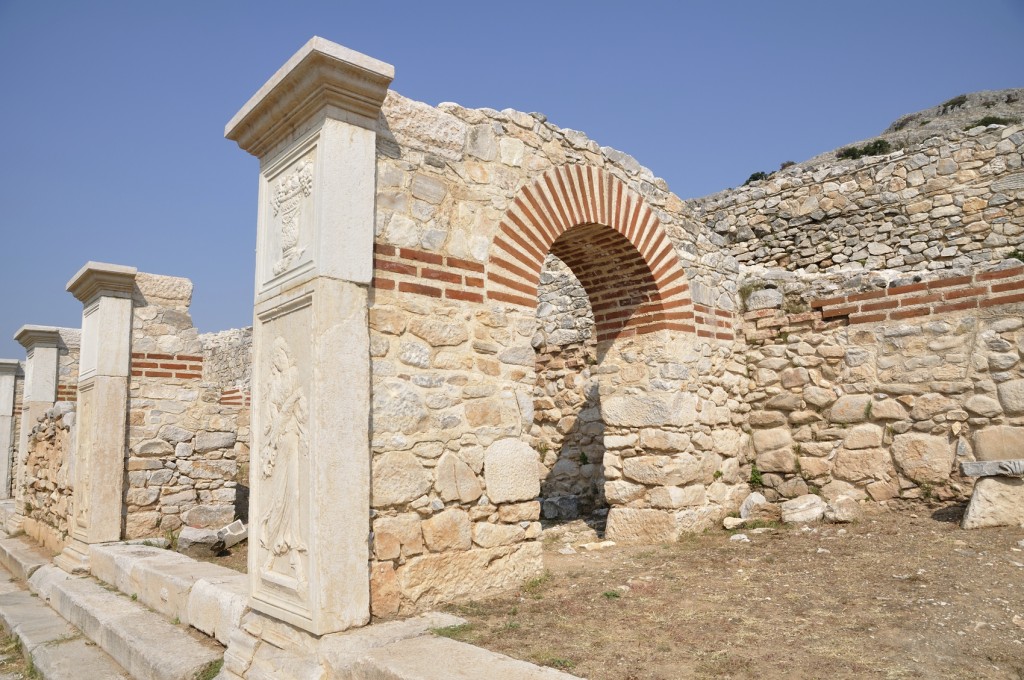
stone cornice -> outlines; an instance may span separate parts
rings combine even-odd
[[[68,282],[66,289],[85,305],[100,296],[121,297],[131,297],[134,287],[134,283],[137,269],[133,267],[94,262],[90,261]]]
[[[24,325],[14,334],[14,339],[27,350],[36,347],[57,347],[60,340],[59,328],[55,327],[35,325]]]
[[[225,137],[237,142],[242,149],[259,158],[269,152],[277,143],[329,107],[353,114],[353,122],[374,130],[388,86],[395,75],[393,66],[319,37],[313,37],[275,73],[239,111],[225,127]]]
[[[6,359],[0,359],[0,375],[14,375],[18,373],[20,369],[20,363],[18,360]]]

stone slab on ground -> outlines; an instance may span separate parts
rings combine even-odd
[[[218,578],[202,578],[195,582],[189,594],[188,603],[188,621],[190,625],[226,646],[231,636],[240,625],[241,619],[248,607],[249,593],[248,574],[233,572],[230,575]]]
[[[446,638],[430,636],[421,636],[395,642],[370,651],[355,665],[362,680],[476,680],[483,676],[505,680],[567,680],[578,677],[563,672],[518,660],[478,647]]]
[[[965,529],[1002,526],[1024,526],[1024,480],[1018,478],[1002,477],[982,477],[976,482],[970,501],[964,514],[961,525]]]
[[[27,581],[37,568],[50,563],[50,555],[17,537],[0,539],[0,563],[16,578],[21,581]]]
[[[7,632],[16,637],[25,651],[31,658],[33,666],[43,680],[123,679],[128,680],[132,677],[108,655],[84,638],[80,632],[48,606],[41,598],[35,597],[10,579],[9,574],[3,572],[0,576],[0,621]]]
[[[92,578],[74,577],[61,581],[55,579],[51,585],[49,596],[50,605],[79,629],[128,671],[132,677],[148,680],[190,680],[198,673],[222,657],[223,648],[197,633],[190,634],[122,594],[109,591]]]

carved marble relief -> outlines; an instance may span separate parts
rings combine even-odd
[[[260,471],[263,483],[260,494],[266,509],[261,516],[260,546],[265,552],[262,568],[269,581],[296,591],[303,598],[306,593],[306,560],[307,546],[303,536],[303,525],[299,510],[299,494],[303,491],[299,485],[300,459],[308,456],[308,408],[292,353],[285,339],[278,336],[273,342],[266,399],[267,409],[260,460]]]
[[[273,276],[277,276],[287,271],[305,252],[305,247],[301,245],[301,220],[307,203],[305,199],[312,195],[314,180],[314,158],[309,154],[288,171],[278,178],[271,192],[270,202],[273,216],[277,223],[280,252],[280,256],[272,267]]]

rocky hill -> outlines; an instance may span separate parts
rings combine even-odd
[[[917,144],[931,137],[947,137],[950,133],[962,130],[986,118],[1016,123],[1024,120],[1024,87],[999,90],[989,90],[959,95],[930,108],[901,116],[876,137],[848,144],[838,149],[820,154],[797,165],[810,168],[835,159],[842,149],[861,147],[877,139],[886,140],[892,150]]]

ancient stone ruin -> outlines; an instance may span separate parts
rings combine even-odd
[[[686,202],[628,155],[551,124],[542,115],[418,103],[389,90],[393,67],[316,37],[291,58],[229,122],[225,136],[261,161],[253,328],[200,335],[190,320],[191,282],[90,261],[66,286],[84,306],[80,330],[25,325],[17,334],[27,359],[0,363],[0,438],[9,457],[3,473],[8,533],[20,532],[52,553],[61,572],[133,584],[148,607],[185,621],[228,647],[220,678],[266,678],[283,664],[367,670],[362,653],[378,644],[342,631],[516,586],[541,572],[542,520],[606,517],[606,539],[657,544],[717,526],[732,515],[811,521],[855,518],[863,504],[916,499],[970,500],[964,527],[1024,522],[1024,364],[1024,253],[1024,127],[996,125],[925,139],[885,155],[792,167],[744,187]],[[123,541],[171,537],[184,526],[218,529],[238,517],[248,521],[249,573],[241,582],[203,571],[174,594],[139,575],[161,549]],[[70,587],[40,566],[43,593]]]

